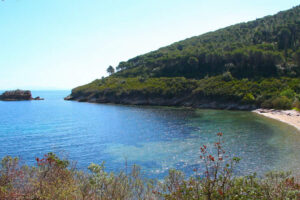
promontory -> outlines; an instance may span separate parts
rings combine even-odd
[[[110,76],[95,80],[88,84],[73,89],[71,94],[64,99],[85,102],[146,105],[184,106],[204,108],[240,109],[251,110],[257,108],[293,109],[292,108],[300,109],[300,5],[291,9],[280,12],[272,16],[268,16],[245,23],[241,23],[180,41],[154,51],[132,58],[125,62],[120,62],[116,68],[110,66],[106,69]]]

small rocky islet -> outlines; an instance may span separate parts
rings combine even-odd
[[[6,91],[0,95],[0,100],[3,101],[18,101],[35,100],[44,100],[44,98],[41,98],[38,96],[34,98],[33,99],[32,94],[30,90],[21,90],[17,89],[17,90]]]

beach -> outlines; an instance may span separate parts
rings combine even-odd
[[[300,112],[299,112],[295,110],[283,110],[265,109],[257,109],[252,112],[274,119],[275,119],[288,124],[294,127],[300,131]]]

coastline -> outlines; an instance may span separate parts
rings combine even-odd
[[[152,106],[160,106],[183,107],[187,107],[203,109],[211,109],[234,110],[241,110],[250,111],[258,108],[254,105],[248,104],[242,104],[234,102],[222,102],[209,99],[199,99],[193,96],[177,97],[170,98],[158,97],[149,98],[148,96],[140,96],[136,95],[124,97],[119,97],[112,95],[96,95],[90,94],[86,95],[82,94],[79,95],[75,94],[71,94],[63,99],[67,101],[72,101],[94,103],[106,104],[129,105]]]
[[[194,98],[187,99],[187,98],[178,99],[178,98],[169,99],[159,98],[151,99],[134,97],[136,98],[130,98],[130,97],[119,99],[111,97],[111,98],[107,97],[99,98],[92,98],[92,95],[85,97],[84,95],[78,96],[75,95],[75,98],[72,94],[64,98],[64,100],[71,101],[94,103],[114,104],[121,105],[133,105],[156,106],[164,106],[185,107],[203,109],[241,110],[251,111],[254,113],[273,119],[280,121],[294,127],[300,132],[300,112],[293,110],[285,110],[267,109],[257,108],[253,105],[241,105],[241,104],[226,102],[228,103],[220,103],[215,101],[211,101],[205,100],[200,101]]]
[[[277,120],[292,126],[296,128],[299,132],[300,130],[300,112],[299,112],[295,110],[283,110],[265,109],[257,109],[252,111],[253,112],[263,116]]]

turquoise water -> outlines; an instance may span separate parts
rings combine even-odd
[[[40,157],[50,151],[55,152],[77,162],[77,167],[84,170],[91,162],[98,163],[106,160],[106,168],[111,171],[118,171],[125,168],[125,161],[128,165],[137,164],[141,166],[146,177],[162,178],[170,168],[176,168],[182,170],[187,174],[192,174],[192,168],[201,168],[202,164],[199,159],[199,147],[203,144],[212,144],[216,139],[216,133],[220,132],[224,133],[225,148],[230,152],[231,156],[237,156],[243,158],[238,166],[236,173],[241,174],[247,174],[258,171],[262,174],[270,170],[292,170],[296,173],[300,171],[300,133],[294,128],[277,121],[260,116],[250,112],[235,111],[203,110],[180,108],[128,106],[84,103],[65,101],[62,98],[68,95],[70,91],[34,91],[32,95],[44,97],[45,101],[0,102],[0,158],[6,155],[19,156],[24,163],[33,165],[36,157]],[[210,149],[212,145],[208,145]]]

